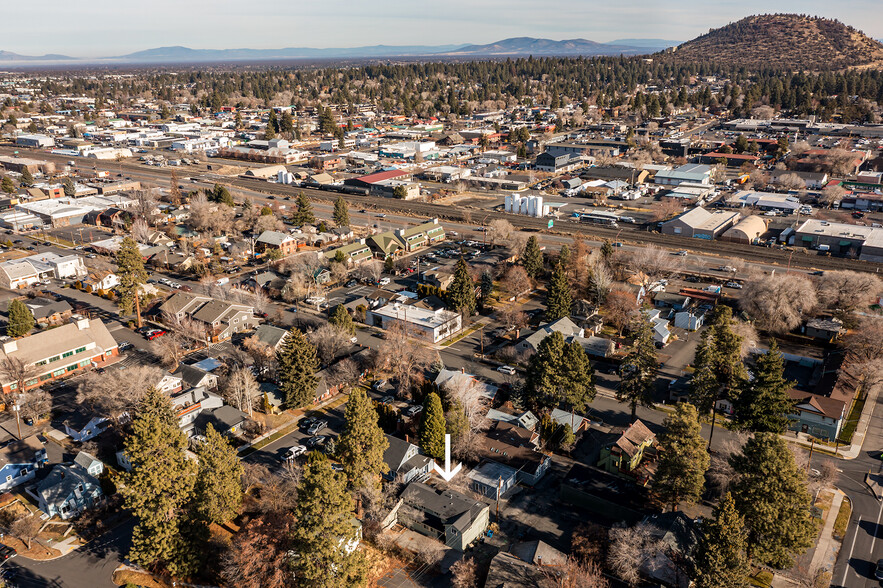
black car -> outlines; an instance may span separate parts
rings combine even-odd
[[[0,560],[6,560],[16,555],[16,549],[7,545],[0,544]]]
[[[312,426],[318,419],[312,417],[308,417],[303,419],[299,423],[299,429],[305,430]]]
[[[314,449],[321,446],[325,444],[328,438],[327,436],[323,435],[319,435],[308,438],[304,443],[305,446],[310,449]]]
[[[354,279],[347,282],[346,281],[345,287],[350,288],[355,286],[358,284],[357,280],[354,280]]]

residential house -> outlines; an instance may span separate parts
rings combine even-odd
[[[15,359],[35,368],[33,377],[24,383],[27,389],[42,385],[51,380],[63,377],[84,368],[119,355],[117,344],[105,325],[100,319],[88,319],[76,317],[71,322],[50,330],[40,332],[18,339],[7,338],[0,341],[1,354],[0,359]],[[1,375],[2,390],[7,393],[17,389],[19,384],[7,375]]]
[[[210,393],[203,387],[196,387],[182,391],[178,391],[169,395],[174,410],[179,422],[179,426],[183,432],[189,436],[196,434],[194,430],[196,418],[205,411],[211,411],[219,408],[224,405],[223,399],[218,395]]]
[[[215,300],[209,297],[181,292],[176,292],[161,305],[160,311],[169,315],[180,321],[187,317],[203,326],[207,338],[214,342],[230,339],[236,333],[253,329],[257,326],[259,321],[254,315],[254,309],[250,306]]]
[[[487,403],[492,403],[498,391],[498,387],[480,380],[475,375],[467,373],[462,370],[455,370],[441,369],[434,382],[439,389],[458,390],[475,390]]]
[[[457,492],[449,490],[436,489],[419,482],[411,482],[402,493],[402,502],[417,514],[410,514],[400,509],[398,516],[400,522],[415,531],[427,536],[441,541],[447,546],[462,552],[479,539],[489,525],[489,506],[482,502],[471,499]]]
[[[257,254],[262,254],[272,250],[280,251],[282,258],[291,255],[297,251],[299,241],[289,233],[276,231],[264,231],[255,241],[254,247]]]
[[[551,465],[551,457],[539,451],[533,443],[536,434],[525,429],[506,423],[498,422],[484,433],[478,452],[479,458],[491,460],[507,465],[517,470],[519,482],[533,487],[544,475]]]
[[[674,325],[675,327],[690,331],[696,331],[702,328],[705,318],[705,312],[691,309],[676,313],[675,312]]]
[[[387,480],[406,484],[414,480],[420,480],[431,473],[433,462],[431,458],[421,454],[417,446],[407,441],[390,435],[386,435],[388,446],[384,453],[383,459],[388,469],[383,477]]]
[[[517,484],[517,471],[513,468],[491,460],[486,460],[467,474],[472,489],[477,492],[492,499],[497,500]]]
[[[630,474],[638,468],[646,453],[650,452],[656,445],[656,436],[638,419],[622,432],[614,442],[601,450],[599,466],[612,473],[625,473]]]
[[[289,333],[288,331],[265,323],[258,326],[253,336],[257,339],[258,342],[269,347],[275,351],[281,347]]]
[[[82,286],[89,292],[100,290],[109,290],[118,286],[120,282],[119,278],[115,273],[105,270],[92,270],[81,282]]]
[[[500,551],[492,558],[485,583],[483,588],[507,588],[511,587],[530,588],[556,588],[560,585],[556,576],[548,571],[525,560],[511,553]]]
[[[807,392],[792,389],[787,392],[789,397],[794,403],[793,412],[788,415],[790,421],[789,430],[798,431],[826,441],[836,439],[839,435],[843,422],[846,417],[847,404],[841,400]]]
[[[330,250],[324,253],[324,257],[329,260],[334,260],[338,255],[338,253],[342,254],[347,265],[358,265],[373,258],[371,248],[367,245],[365,239],[360,239],[359,241]]]
[[[535,431],[540,422],[538,418],[529,410],[522,413],[515,413],[512,409],[507,406],[502,406],[498,409],[491,408],[486,414],[486,418],[491,421],[498,421],[507,423],[522,427],[530,431]]]
[[[14,440],[5,447],[0,448],[0,491],[7,491],[12,488],[28,481],[35,477],[37,469],[48,461],[46,450],[35,434],[20,440]]]
[[[63,520],[74,518],[96,505],[103,496],[99,480],[89,473],[88,469],[77,463],[70,465],[61,464],[55,465],[47,476],[37,484],[36,491],[39,501],[39,508],[50,517],[58,516]]]
[[[595,357],[605,358],[611,356],[615,351],[615,345],[613,341],[605,338],[595,336],[581,337],[573,335],[565,338],[566,343],[576,342],[580,344],[588,355]]]
[[[88,474],[96,478],[100,477],[104,471],[104,463],[87,452],[80,451],[75,457],[74,463],[84,468]]]
[[[667,344],[671,336],[668,320],[662,317],[662,312],[658,309],[651,309],[645,313],[647,318],[650,323],[654,341],[658,345],[663,345]]]
[[[37,324],[58,326],[70,321],[72,313],[72,308],[69,303],[63,300],[56,300],[40,297],[34,298],[27,298],[23,300],[24,303],[32,313]]]
[[[553,332],[560,332],[566,340],[570,336],[583,337],[584,333],[584,329],[580,327],[568,317],[564,317],[555,321],[542,325],[533,333],[527,336],[516,344],[517,351],[529,351],[536,352],[541,342]]]
[[[803,329],[804,334],[811,338],[832,342],[844,331],[843,323],[840,319],[834,318],[816,318],[807,321]]]
[[[194,419],[194,430],[199,432],[199,434],[203,434],[210,423],[215,430],[223,435],[234,436],[240,433],[245,422],[248,418],[247,414],[231,406],[225,405],[217,408],[203,411]]]
[[[203,387],[210,390],[218,389],[218,376],[197,366],[181,364],[173,374],[181,379],[183,388],[190,388]]]
[[[556,408],[552,410],[551,417],[552,421],[561,426],[570,427],[572,431],[575,435],[584,430],[588,429],[590,423],[589,418]]]
[[[78,255],[67,255],[63,256],[50,252],[45,252],[26,257],[0,262],[0,286],[9,289],[17,289],[30,286],[39,281],[51,278],[78,278],[86,275],[87,271],[82,257]]]
[[[82,442],[90,440],[102,433],[111,425],[110,421],[105,417],[96,415],[78,410],[65,412],[65,418],[63,422],[64,432],[75,442]]]

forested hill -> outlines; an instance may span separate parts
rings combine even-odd
[[[883,66],[883,44],[836,20],[793,14],[769,14],[751,16],[717,29],[679,46],[670,53],[673,59],[684,62],[709,61],[722,64],[743,65],[751,68],[770,67],[816,71],[874,65]]]

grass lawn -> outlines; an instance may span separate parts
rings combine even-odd
[[[842,444],[848,445],[852,443],[852,438],[857,427],[859,421],[867,398],[863,395],[856,399],[851,408],[847,420],[843,425],[840,432],[839,441]]]
[[[835,521],[832,534],[836,538],[841,540],[845,537],[852,510],[851,503],[848,497],[844,497]]]

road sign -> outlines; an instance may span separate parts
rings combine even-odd
[[[550,229],[553,228],[554,224],[554,219],[550,219],[548,222],[547,227],[548,228]]]
[[[450,455],[450,434],[445,434],[445,466],[443,470],[437,463],[433,463],[435,471],[447,482],[451,480],[459,471],[461,468],[462,464],[456,464],[453,470],[451,470]]]

